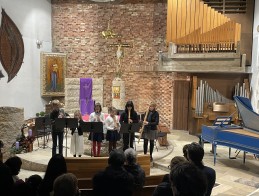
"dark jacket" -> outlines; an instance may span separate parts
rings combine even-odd
[[[139,166],[141,165],[135,164],[133,165],[124,165],[124,167],[126,170],[128,172],[133,175],[134,179],[134,188],[137,189],[143,188],[143,187],[145,183],[145,171]]]
[[[128,123],[128,117],[129,117],[127,112],[124,111],[121,115],[120,118],[120,123]],[[131,111],[130,118],[132,121],[133,119],[133,123],[137,123],[138,121],[138,117],[136,112],[135,111]]]
[[[157,111],[153,111],[151,115],[151,117],[149,120],[149,116],[151,112],[150,110],[149,113],[148,113],[146,121],[148,122],[148,125],[146,125],[147,128],[151,130],[157,130],[157,126],[159,123],[159,113]]]
[[[205,166],[201,168],[200,168],[203,173],[206,176],[208,184],[207,191],[205,195],[208,196],[210,196],[216,180],[216,173],[214,169],[206,166]]]
[[[55,125],[55,121],[59,116],[62,112],[63,116],[65,116],[65,115],[64,111],[59,109],[60,110],[54,110],[50,113],[50,117],[52,126],[52,131],[55,132],[60,132],[65,130],[63,129],[57,129]]]
[[[118,168],[114,168],[110,166],[108,166],[105,170],[98,173],[93,177],[93,189],[94,195],[99,196],[121,196],[119,195],[131,196],[133,192],[134,188],[134,184],[133,186],[134,181],[133,176],[129,173],[122,167]]]
[[[83,121],[84,120],[79,120],[79,124],[77,129],[78,131],[78,135],[83,135],[83,131],[80,125]],[[75,130],[75,128],[71,128],[72,131],[71,132],[72,136],[74,134]]]
[[[168,182],[163,182],[159,184],[156,188],[153,193],[153,196],[173,196],[173,192],[171,188],[171,184]]]

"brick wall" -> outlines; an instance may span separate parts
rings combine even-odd
[[[153,71],[158,62],[158,51],[166,51],[164,42],[166,34],[166,1],[162,0],[144,0],[137,4],[138,1],[123,1],[123,4],[102,4],[94,3],[90,4],[88,0],[84,3],[74,0],[52,0],[52,22],[53,52],[63,52],[68,54],[67,65],[67,78],[73,78],[88,77],[103,78],[104,84],[103,100],[104,106],[111,106],[112,85],[112,81],[115,75],[116,47],[110,47],[109,44],[116,43],[118,39],[110,39],[106,40],[101,37],[100,32],[107,29],[107,23],[111,15],[111,28],[117,33],[122,34],[122,41],[133,45],[133,48],[125,48],[125,56],[122,62],[124,72],[121,78],[125,81],[126,93],[126,100],[133,100],[137,111],[146,111],[148,102],[155,101],[161,117],[161,122],[165,123],[169,126],[172,125],[172,82],[177,76],[177,74],[158,72]]]

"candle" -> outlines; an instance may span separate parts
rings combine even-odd
[[[32,130],[30,128],[28,131],[28,136],[32,136]]]
[[[19,143],[20,142],[16,141],[15,146],[16,149],[19,149]]]

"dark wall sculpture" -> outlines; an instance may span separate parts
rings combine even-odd
[[[24,54],[24,45],[21,33],[15,24],[12,20],[6,13],[3,8],[2,11],[2,18],[0,32],[0,60],[3,67],[7,73],[8,75],[8,82],[10,82],[17,74],[20,69],[23,62]]]

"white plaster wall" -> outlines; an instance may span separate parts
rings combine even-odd
[[[251,85],[252,99],[252,104],[255,111],[258,112],[259,110],[259,32],[257,31],[257,27],[259,26],[259,1],[257,0],[255,2],[254,18],[253,35],[253,41],[252,60],[252,67],[251,65],[252,71]],[[259,30],[259,28],[258,29]]]
[[[40,92],[40,52],[43,51],[50,52],[52,47],[51,40],[51,0],[0,0],[0,6],[5,9],[6,12],[17,26],[23,36],[24,46],[24,62],[16,77],[8,83],[7,82],[8,77],[1,64],[0,63],[0,68],[5,76],[5,77],[0,80],[0,106],[24,107],[25,118],[34,117],[36,112],[45,111],[45,103],[50,100],[42,100]],[[38,49],[36,44],[36,40],[40,40],[43,41],[42,47]]]

